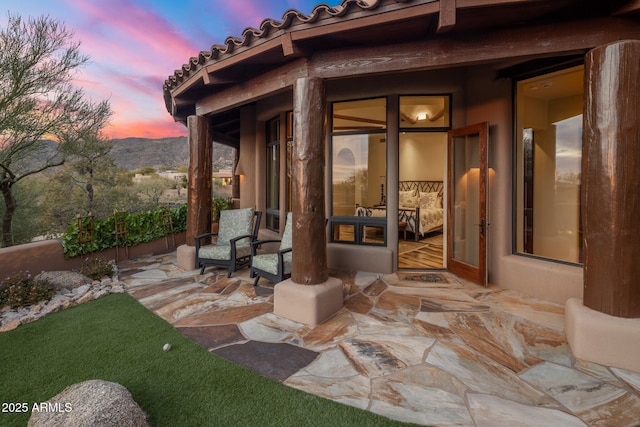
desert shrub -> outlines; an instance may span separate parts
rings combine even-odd
[[[82,274],[94,280],[98,280],[104,277],[112,277],[114,273],[114,267],[113,262],[104,258],[96,257],[94,258],[86,258],[83,262],[78,271]]]
[[[35,279],[28,271],[24,272],[21,271],[6,278],[0,283],[0,306],[8,305],[12,308],[16,308],[25,307],[45,300],[49,300],[54,294],[54,285],[47,280],[41,279]]]

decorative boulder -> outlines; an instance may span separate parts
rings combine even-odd
[[[56,291],[58,291],[64,288],[71,290],[87,284],[91,284],[92,280],[86,276],[80,273],[71,271],[51,271],[47,272],[42,272],[35,277],[39,279],[47,280],[53,284]]]
[[[59,426],[74,427],[86,426],[101,427],[143,427],[149,425],[146,419],[146,415],[133,399],[128,390],[120,384],[99,380],[90,380],[77,384],[71,385],[45,403],[35,403],[31,408],[31,416],[28,423],[29,427],[55,427]]]

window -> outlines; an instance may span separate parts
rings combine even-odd
[[[450,128],[450,96],[434,95],[436,96],[400,96],[400,127],[404,129],[419,128],[437,128],[446,129]]]
[[[382,212],[382,216],[358,216],[358,207],[378,207],[385,204],[384,189],[386,170],[386,98],[373,99],[334,103],[332,111],[332,230],[332,241],[379,245],[386,245],[386,210],[380,209],[376,212]]]
[[[583,87],[583,65],[519,81],[516,85],[516,119],[515,182],[516,186],[515,245],[516,252],[572,263],[582,263],[582,240],[580,194],[581,181]]]
[[[279,219],[280,217],[279,204],[280,158],[280,119],[274,119],[267,122],[267,127],[266,131],[267,137],[266,162],[266,227],[267,229],[279,232]]]

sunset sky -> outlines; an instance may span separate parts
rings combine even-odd
[[[257,28],[266,17],[280,20],[287,10],[296,9],[308,15],[317,4],[324,3],[333,6],[341,4],[342,0],[173,0],[2,0],[0,26],[5,27],[8,13],[29,17],[47,15],[60,20],[75,33],[76,40],[81,41],[81,51],[91,57],[91,63],[83,69],[77,82],[92,100],[109,99],[114,115],[110,125],[105,131],[110,138],[138,137],[155,138],[186,135],[186,129],[183,125],[175,123],[164,107],[162,86],[167,77],[202,50],[207,50],[214,44],[222,44],[228,36],[240,36],[246,27]]]

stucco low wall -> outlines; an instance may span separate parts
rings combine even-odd
[[[564,305],[569,298],[582,298],[583,292],[583,271],[581,267],[546,261],[533,258],[514,255],[502,257],[499,276],[490,281],[499,287],[518,291],[524,294],[559,304]]]
[[[57,240],[47,240],[4,248],[0,248],[0,280],[18,271],[28,271],[34,274],[44,271],[58,271],[75,269],[80,266],[84,257],[81,256],[65,259],[62,244]],[[182,232],[169,237],[168,239],[162,238],[151,242],[139,244],[128,249],[128,258],[135,258],[154,253],[165,251],[169,248],[174,248],[185,243],[186,232]],[[97,256],[109,259],[116,259],[115,249],[110,249],[105,251],[93,253],[88,256]],[[125,260],[127,256],[123,248],[119,248],[118,260]]]
[[[343,244],[329,243],[327,246],[327,259],[328,267],[338,270],[353,271],[361,271],[385,274],[389,274],[393,272],[394,252],[385,247],[378,247],[358,245],[347,245]]]

